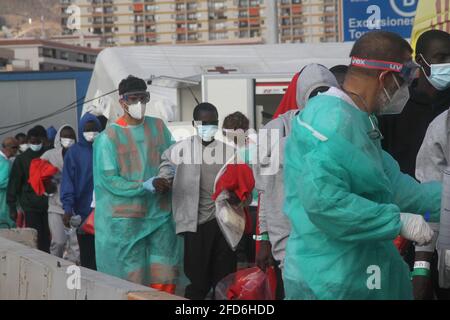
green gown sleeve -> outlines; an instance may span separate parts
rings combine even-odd
[[[351,192],[349,172],[344,169],[333,159],[325,153],[315,150],[305,157],[302,172],[299,176],[298,185],[304,190],[298,194],[309,218],[314,225],[332,238],[343,241],[362,241],[385,240],[394,239],[400,232],[401,225],[399,208],[392,204],[376,203]]]
[[[10,167],[8,163],[6,161],[0,160],[0,188],[1,192],[6,192],[6,191],[8,184],[10,172]]]
[[[400,208],[401,212],[405,212],[423,215],[428,212],[430,213],[430,222],[439,222],[440,215],[441,201],[442,184],[439,182],[419,183],[410,176],[401,172],[398,163],[387,153],[383,151],[383,160],[386,174],[390,180],[393,187],[393,202]]]
[[[113,145],[106,134],[102,134],[97,139],[94,145],[94,169],[97,173],[95,176],[96,184],[100,185],[114,195],[122,197],[134,197],[143,195],[147,192],[143,187],[143,181],[130,181],[124,178],[120,174],[117,159],[117,153]]]

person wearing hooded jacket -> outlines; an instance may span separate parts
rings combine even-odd
[[[63,220],[64,210],[60,198],[60,189],[64,160],[64,156],[72,145],[76,143],[76,135],[74,129],[68,125],[62,125],[54,136],[54,144],[55,148],[44,153],[40,158],[50,162],[55,167],[58,169],[58,173],[53,177],[52,182],[55,186],[56,192],[49,196],[49,206],[48,219],[51,236],[50,253],[61,258],[63,257],[66,248],[66,244],[68,244],[67,259],[73,262],[79,262],[79,252],[75,233],[71,233],[70,240],[66,232]]]
[[[48,150],[43,144],[43,139],[40,131],[37,126],[28,131],[27,135],[29,144],[29,149],[17,157],[13,163],[7,189],[7,203],[9,207],[10,215],[11,220],[16,221],[18,214],[18,205],[23,209],[25,216],[25,227],[37,230],[37,246],[39,250],[49,252],[50,243],[48,225],[48,198],[46,195],[38,196],[28,182],[30,175],[30,168],[32,160],[41,156],[44,152]]]
[[[73,216],[80,216],[82,224],[88,216],[91,210],[91,205],[93,198],[94,185],[93,180],[93,144],[94,140],[98,135],[101,128],[101,124],[95,116],[87,112],[81,119],[79,125],[78,142],[71,147],[66,153],[64,157],[64,162],[61,187],[60,192],[60,199],[62,203],[64,212],[63,223],[69,228],[69,221],[74,221]],[[84,234],[79,229],[77,235],[80,251],[80,260],[81,266],[94,270],[96,270],[95,255],[95,240],[93,235]],[[75,225],[75,223],[70,224]]]
[[[283,155],[285,142],[290,133],[292,120],[306,104],[309,99],[330,88],[339,86],[335,77],[326,67],[314,63],[306,66],[300,71],[296,88],[296,102],[298,109],[288,111],[267,123],[260,132],[260,141],[266,141],[278,149],[276,153],[267,154],[269,161],[263,161],[254,167],[255,179],[260,201],[259,214],[259,228],[262,235],[258,252],[256,258],[257,265],[263,270],[275,260],[279,268],[276,268],[278,281],[277,288],[277,298],[283,298],[283,289],[280,268],[282,270],[287,240],[290,233],[290,223],[282,211],[284,194],[283,177]],[[262,139],[261,134],[267,134],[268,139]],[[266,171],[272,166],[276,166],[275,170]],[[279,135],[277,137],[271,135]]]

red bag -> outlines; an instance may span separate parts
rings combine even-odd
[[[80,228],[83,231],[87,234],[93,235],[95,234],[94,225],[94,221],[95,209],[93,209],[93,210],[86,219]]]
[[[221,300],[275,300],[276,282],[276,277],[274,267],[269,268],[264,272],[256,266],[251,268],[243,269],[227,276],[217,284],[215,292],[216,292],[216,299]]]
[[[410,241],[400,236],[396,236],[398,237],[394,240],[394,244],[397,248],[399,252],[402,256],[405,255],[406,252],[405,252],[408,247]]]
[[[36,194],[40,196],[44,195],[45,191],[45,186],[44,182],[50,179],[57,173],[58,173],[58,169],[51,164],[51,163],[46,160],[41,159],[37,158],[32,160],[30,165],[29,172],[29,178],[28,182]]]

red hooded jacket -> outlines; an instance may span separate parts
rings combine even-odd
[[[292,78],[291,82],[288,87],[273,117],[273,119],[274,119],[290,110],[293,110],[298,109],[297,102],[296,97],[297,99],[297,84],[300,73],[298,73]]]

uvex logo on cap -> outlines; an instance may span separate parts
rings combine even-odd
[[[351,65],[354,66],[371,69],[384,70],[392,71],[397,72],[401,72],[403,67],[403,64],[395,62],[384,61],[367,59],[356,57],[351,57]]]

